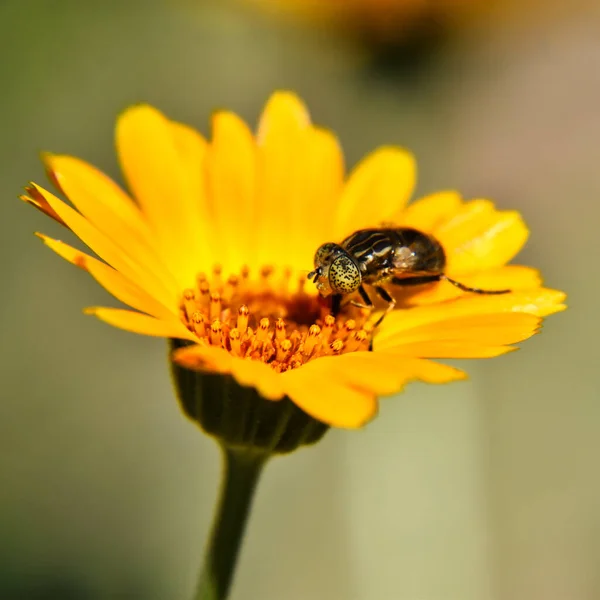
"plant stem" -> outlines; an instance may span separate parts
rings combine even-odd
[[[203,568],[200,574],[194,600],[226,600],[232,581],[240,547],[258,479],[269,454],[265,452],[254,452],[242,449],[234,449],[223,445],[224,469],[222,484],[211,533],[206,550]]]

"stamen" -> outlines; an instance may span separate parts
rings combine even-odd
[[[224,286],[224,290],[222,296],[224,301],[230,303],[237,290],[239,282],[238,277],[232,274],[228,279],[226,285]]]
[[[181,320],[200,342],[222,349],[236,357],[263,361],[277,372],[284,372],[298,367],[315,358],[357,351],[367,351],[373,335],[373,322],[367,321],[372,311],[344,305],[336,319],[328,313],[328,304],[310,290],[305,289],[306,279],[288,269],[277,272],[268,265],[253,275],[246,266],[239,274],[224,275],[221,267],[216,265],[209,276],[202,272],[196,275],[196,288],[184,289],[180,305]]]
[[[192,318],[192,316],[198,309],[195,300],[195,293],[193,289],[186,289],[183,294],[184,308],[186,314],[189,322]]]
[[[289,296],[290,283],[292,272],[291,268],[284,268],[283,275],[281,279],[280,293],[284,298]]]
[[[241,305],[238,312],[237,327],[242,335],[246,332],[248,324],[249,311],[246,305]]]
[[[298,283],[297,285],[299,294],[303,294],[304,293],[304,289],[307,281],[305,276],[300,276],[298,279]]]
[[[209,282],[205,280],[200,283],[198,290],[199,292],[198,299],[198,303],[202,309],[206,309],[209,307],[210,293],[210,287]]]
[[[335,323],[335,318],[331,315],[327,315],[324,320],[324,324],[322,330],[322,343],[323,349],[327,347],[332,334]]]
[[[279,318],[276,322],[275,327],[275,339],[280,342],[286,338],[286,330],[285,323],[283,319]]]
[[[193,327],[194,332],[201,338],[205,337],[206,333],[206,329],[204,319],[204,317],[200,311],[197,311],[193,313],[191,320]]]
[[[222,266],[218,264],[216,264],[213,268],[212,286],[216,289],[220,289],[222,286]]]
[[[276,356],[276,360],[282,363],[287,361],[291,353],[292,347],[292,342],[288,339],[284,339],[277,350]]]
[[[263,362],[268,362],[275,356],[276,352],[275,348],[273,346],[270,342],[267,342],[264,346],[262,351],[261,358]]]
[[[243,265],[240,271],[241,275],[241,276],[243,280],[247,280],[249,277],[250,270],[248,266],[247,265]]]
[[[314,324],[309,329],[308,336],[304,344],[303,353],[306,357],[310,357],[319,341],[319,337],[321,330],[318,325]]]
[[[199,272],[196,277],[196,285],[199,290],[200,288],[204,282],[207,282],[207,278],[205,273],[203,272]]]
[[[212,294],[211,293],[210,302],[210,310],[209,308],[210,320],[212,321],[221,317],[221,313],[222,307],[220,294],[217,292]]]
[[[294,330],[290,335],[289,338],[293,346],[295,347],[299,346],[300,343],[303,337],[303,336],[298,330]]]
[[[260,272],[261,279],[266,280],[272,275],[274,270],[272,266],[263,266]]]
[[[239,329],[235,328],[230,331],[229,335],[229,339],[231,348],[231,351],[234,356],[241,356],[242,354],[241,342],[240,338],[240,334]]]
[[[348,319],[345,323],[344,327],[346,334],[350,334],[356,327],[356,322],[352,319]]]
[[[368,343],[369,338],[369,334],[363,329],[353,332],[349,337],[345,345],[345,352],[352,352],[357,351],[363,349],[368,349],[364,346],[366,341]]]
[[[331,350],[333,354],[340,354],[344,347],[344,342],[340,339],[335,339],[330,346]]]
[[[270,322],[268,318],[262,318],[259,324],[259,327],[256,333],[257,340],[262,343],[266,342],[268,340],[269,332]]]
[[[222,326],[221,322],[217,319],[212,322],[210,332],[210,341],[211,345],[218,346],[222,346]]]

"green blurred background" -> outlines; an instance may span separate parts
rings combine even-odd
[[[233,592],[233,600],[592,600],[600,597],[600,449],[598,263],[600,256],[600,11],[596,2],[521,2],[515,11],[486,11],[435,30],[408,27],[398,39],[348,26],[337,28],[235,2],[4,0],[0,4],[0,175],[2,242],[0,457],[0,600],[119,599],[175,600],[189,598],[208,529],[220,474],[217,447],[183,418],[175,404],[165,364],[166,348],[161,341],[122,333],[81,314],[81,308],[112,301],[92,280],[51,254],[31,233],[36,229],[60,237],[64,232],[15,198],[27,180],[45,180],[37,152],[47,150],[79,155],[119,178],[111,137],[116,113],[133,102],[146,101],[206,132],[211,110],[228,106],[253,123],[273,88],[294,88],[308,103],[315,121],[338,132],[350,166],[378,144],[401,144],[415,151],[420,164],[420,193],[454,187],[468,196],[489,196],[501,207],[521,209],[533,233],[519,260],[542,268],[549,286],[568,290],[570,311],[552,318],[522,351],[492,361],[467,363],[471,382],[443,387],[411,386],[401,397],[383,401],[380,417],[361,432],[332,431],[318,446],[272,462],[261,483]]]

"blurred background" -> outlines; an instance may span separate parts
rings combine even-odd
[[[444,387],[412,386],[398,398],[383,401],[380,417],[361,432],[331,431],[320,445],[271,462],[260,487],[232,596],[234,600],[586,600],[600,598],[600,405],[598,285],[600,206],[600,8],[597,2],[445,0],[251,0],[191,1],[4,0],[0,2],[0,167],[2,270],[0,373],[0,600],[187,599],[193,587],[217,491],[220,463],[216,446],[181,416],[170,387],[164,342],[120,332],[82,314],[81,307],[111,302],[93,281],[52,254],[31,234],[37,229],[58,237],[65,233],[16,198],[25,183],[45,180],[37,152],[47,150],[78,155],[119,178],[112,140],[115,115],[129,104],[144,100],[206,132],[211,110],[228,106],[254,123],[267,96],[276,88],[293,88],[307,101],[315,121],[338,132],[350,166],[378,144],[398,144],[413,149],[420,163],[420,193],[452,188],[472,197],[492,197],[500,207],[521,210],[533,233],[519,261],[541,267],[549,286],[568,290],[570,310],[551,319],[522,351],[490,361],[467,364],[471,381]]]

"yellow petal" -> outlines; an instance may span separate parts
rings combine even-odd
[[[512,259],[524,245],[528,236],[528,231],[518,211],[496,211],[491,202],[484,200],[476,200],[466,204],[453,218],[436,228],[434,235],[443,246],[447,256],[447,272],[452,276],[502,266]]]
[[[423,326],[431,326],[433,335],[435,335],[435,328],[438,323],[456,318],[466,318],[481,315],[492,316],[503,313],[526,313],[542,317],[565,309],[563,302],[565,294],[559,291],[543,288],[536,289],[512,292],[508,294],[495,296],[467,295],[455,300],[439,305],[414,307],[406,310],[393,311],[386,317],[374,339],[374,349],[380,349],[394,345],[393,340],[398,338],[408,330]]]
[[[416,164],[412,154],[400,148],[382,147],[372,153],[360,162],[351,173],[340,198],[334,227],[335,241],[340,240],[357,230],[369,227],[376,227],[392,220],[405,205],[413,192],[416,180]]]
[[[327,368],[316,367],[320,358],[302,367],[285,372],[281,376],[284,383],[286,393],[294,403],[311,416],[329,425],[344,428],[356,428],[360,427],[373,418],[377,412],[377,401],[374,393],[354,388],[341,381],[331,378]],[[311,369],[307,368],[314,364]]]
[[[193,334],[180,322],[179,323],[172,321],[167,322],[144,314],[127,310],[101,307],[91,307],[83,311],[87,314],[93,315],[97,317],[101,320],[111,325],[134,333],[158,337],[186,339],[196,342],[198,338]]]
[[[306,128],[311,125],[310,115],[305,104],[297,95],[292,92],[284,91],[279,91],[272,94],[267,103],[260,117],[257,134],[257,140],[260,146],[264,146],[268,145],[287,132],[293,134]],[[284,142],[284,140],[279,139],[278,143]]]
[[[132,201],[112,180],[92,166],[72,156],[45,154],[44,161],[51,176],[62,191],[71,201],[81,214],[99,231],[109,238],[126,253],[139,263],[152,268],[164,278],[172,279],[172,276],[162,261],[157,251],[156,242],[140,210]]]
[[[255,225],[257,221],[255,196],[256,192],[256,150],[253,136],[246,124],[232,112],[218,112],[213,117],[212,138],[207,157],[207,180],[214,228],[218,241],[218,251],[215,257],[215,262],[219,262],[226,271],[238,272],[244,264],[256,269],[256,244],[261,242],[255,236]]]
[[[101,258],[142,289],[166,306],[176,306],[180,291],[171,280],[165,279],[160,269],[160,265],[153,265],[150,261],[139,264],[134,260],[110,239],[95,228],[83,216],[49,192],[40,187],[35,187],[42,193],[52,208],[78,237]]]
[[[446,221],[458,211],[462,203],[461,195],[453,191],[442,191],[421,198],[411,203],[394,218],[394,221],[405,227],[411,227],[427,233],[433,232],[440,224]]]
[[[185,209],[188,228],[193,238],[194,250],[197,254],[198,271],[211,266],[218,246],[218,242],[213,230],[211,219],[210,203],[206,191],[206,157],[208,145],[203,136],[193,128],[178,122],[170,121],[169,125],[183,173],[187,183],[189,204]]]
[[[415,358],[401,358],[396,354],[381,352],[354,352],[340,356],[319,358],[302,367],[307,375],[319,375],[342,382],[354,388],[373,393],[377,396],[388,395],[400,391],[406,383],[418,379],[437,383],[448,382],[464,378],[466,374],[455,368]]]
[[[468,379],[468,375],[463,371],[447,365],[441,364],[427,360],[422,360],[416,359],[411,361],[407,362],[407,370],[411,375],[411,381],[421,381],[430,384],[441,384]]]
[[[30,195],[20,195],[19,198],[28,204],[35,207],[35,208],[58,223],[68,228],[64,222],[48,203],[42,194],[37,191],[34,186],[26,186],[26,192]]]
[[[205,227],[201,227],[204,216],[200,211],[205,204],[203,197],[198,197],[197,179],[188,172],[195,166],[190,163],[189,154],[185,155],[186,160],[182,162],[181,147],[181,135],[177,135],[177,145],[172,124],[157,110],[147,105],[131,107],[121,115],[117,123],[116,136],[118,154],[125,177],[157,237],[165,262],[175,275],[182,289],[193,285],[197,271],[208,268],[208,262]],[[195,144],[198,157],[203,153],[199,135]],[[198,163],[197,169],[202,170],[202,163]]]
[[[335,136],[327,131],[314,127],[305,131],[298,143],[298,168],[292,171],[291,189],[287,201],[289,205],[291,226],[287,236],[286,243],[293,256],[288,265],[301,271],[312,269],[315,250],[324,242],[331,241],[331,226],[336,208],[336,202],[342,189],[344,173],[344,164],[343,153]]]
[[[462,341],[494,346],[518,343],[534,335],[538,330],[542,318],[526,313],[510,313],[477,314],[442,320],[399,331],[394,335],[387,336],[384,341],[378,342],[377,349],[384,349],[408,344],[416,342],[428,342],[435,343],[448,340],[458,342]]]
[[[36,231],[36,236],[40,238],[43,242],[57,254],[72,264],[86,271],[87,271],[86,259],[96,260],[90,256],[59,240],[56,240]]]
[[[175,362],[183,367],[194,370],[224,374],[231,374],[240,385],[255,388],[261,396],[269,400],[278,400],[285,396],[281,376],[263,362],[235,357],[220,348],[196,344],[196,345],[180,348],[173,353],[172,358]]]
[[[294,266],[295,249],[290,245],[288,238],[292,213],[290,196],[293,192],[294,183],[298,181],[302,173],[302,160],[300,150],[302,136],[310,126],[310,118],[305,106],[294,94],[284,92],[280,92],[273,95],[268,102],[260,119],[257,137],[258,150],[257,210],[256,239],[259,240],[257,262],[261,265],[283,265]]]
[[[165,320],[177,320],[176,315],[170,310],[110,266],[60,241],[38,233],[37,235],[43,240],[45,244],[60,256],[75,265],[89,272],[96,281],[118,300],[137,310]]]
[[[401,357],[394,353],[390,352],[371,352],[369,353],[356,353],[363,364],[362,368],[366,370],[374,368],[368,363],[377,363],[379,370],[385,370],[389,371],[394,370],[399,371],[398,377],[398,381],[402,383],[416,381],[420,381],[431,384],[440,384],[463,380],[468,377],[466,373],[459,369],[446,365],[419,358]]]
[[[125,237],[127,242],[143,242],[147,248],[153,241],[148,226],[140,210],[115,182],[91,165],[75,157],[64,155],[55,155],[46,153],[43,158],[49,173],[60,189],[92,224],[105,234],[114,231],[115,238]]]
[[[470,342],[450,340],[441,340],[437,341],[415,342],[392,348],[386,348],[385,351],[400,357],[407,357],[436,358],[440,359],[449,358],[489,358],[499,356],[516,350],[517,348],[510,346],[492,346]]]
[[[533,289],[541,285],[541,277],[539,271],[533,268],[517,265],[505,266],[465,275],[458,276],[459,282],[473,288],[488,290],[522,290]],[[414,287],[390,287],[391,293],[405,304],[411,306],[438,303],[457,298],[472,293],[462,291],[446,281]]]

